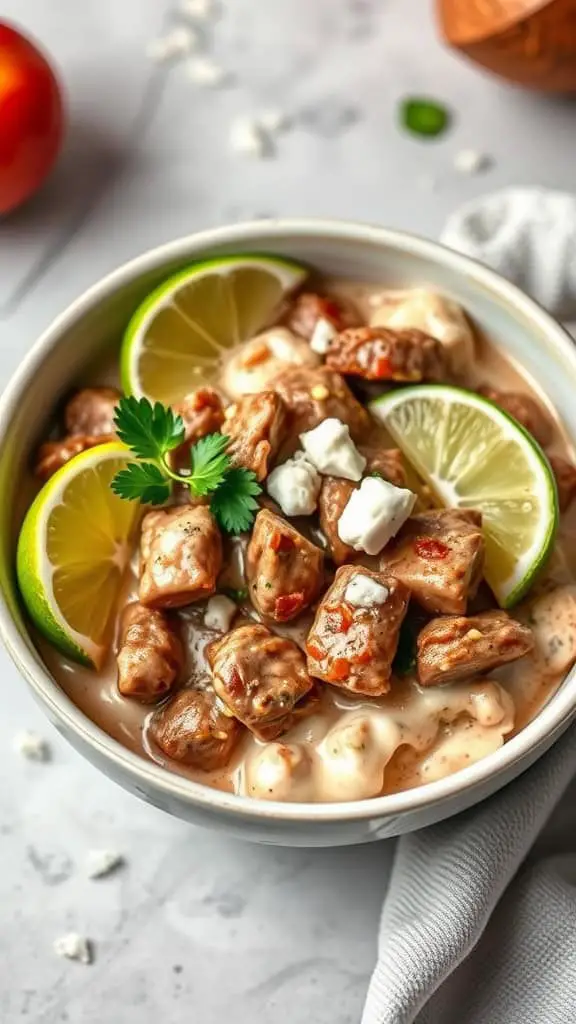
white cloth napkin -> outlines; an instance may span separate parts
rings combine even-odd
[[[443,823],[399,839],[381,919],[377,960],[361,1024],[576,1024],[576,784],[566,790],[576,769],[576,727],[572,727],[547,755],[521,777],[481,805]],[[576,324],[576,197],[537,189],[511,189],[475,200],[450,217],[441,241],[486,263],[517,283],[564,322]]]

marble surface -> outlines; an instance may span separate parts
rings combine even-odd
[[[518,183],[571,188],[576,160],[575,108],[565,101],[529,96],[490,80],[445,51],[436,40],[428,0],[227,0],[220,19],[206,30],[205,44],[235,77],[229,87],[208,92],[191,84],[182,66],[157,67],[146,56],[147,43],[175,19],[173,7],[161,0],[100,0],[99,4],[65,0],[3,0],[1,13],[37,36],[59,64],[68,94],[70,128],[66,149],[56,175],[37,200],[0,225],[0,384],[5,382],[41,329],[77,294],[111,268],[151,245],[200,227],[269,214],[327,215],[376,221],[434,236],[454,206],[485,190]],[[379,911],[394,844],[332,851],[303,851],[253,847],[197,830],[165,816],[122,792],[63,744],[39,712],[4,652],[0,653],[4,697],[0,728],[0,1013],[1,1024],[88,1024],[196,1020],[211,1024],[227,1019],[246,1024],[257,1018],[273,1024],[358,1022],[373,959]],[[233,117],[272,108],[286,110],[295,128],[279,139],[276,158],[254,162],[231,153],[228,134]],[[397,100],[408,92],[423,92],[448,101],[458,115],[450,135],[425,144],[402,135],[394,125]],[[73,928],[94,941],[95,961],[89,968],[57,959],[51,950],[54,938]],[[54,759],[46,766],[26,762],[12,751],[12,736],[21,728],[35,728],[51,741]],[[123,852],[127,866],[108,879],[90,881],[84,863],[89,849],[105,846]],[[481,176],[461,176],[452,168],[455,153],[470,146],[492,155],[492,168]]]

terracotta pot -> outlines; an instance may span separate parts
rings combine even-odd
[[[576,91],[576,0],[437,0],[437,8],[442,31],[449,44],[486,69],[510,81],[535,90],[570,93]]]

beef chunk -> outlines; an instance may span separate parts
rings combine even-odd
[[[67,436],[57,441],[50,441],[42,444],[38,452],[35,468],[35,475],[45,481],[72,458],[83,451],[115,439],[114,411],[121,394],[116,388],[95,387],[79,390],[67,403],[64,415]]]
[[[533,649],[534,640],[530,629],[500,611],[491,611],[473,617],[449,616],[432,620],[420,633],[417,642],[417,659],[418,675],[421,685],[428,686],[450,683],[492,670],[508,662],[518,659]]]
[[[114,440],[114,435],[100,435],[96,436],[86,435],[72,435],[58,441],[44,443],[39,449],[35,469],[35,475],[44,481],[48,480],[51,476],[77,454],[96,446]]]
[[[209,644],[206,652],[213,675],[214,689],[233,715],[262,740],[272,740],[284,733],[292,724],[298,703],[312,688],[313,684],[308,674],[303,653],[293,641],[275,635],[264,625],[248,625],[237,628],[221,639]]]
[[[275,377],[270,386],[279,393],[288,408],[290,414],[289,427],[291,435],[294,440],[301,434],[317,426],[327,418],[335,418],[348,425],[352,438],[356,441],[362,440],[370,428],[371,422],[368,412],[356,399],[341,376],[324,366],[313,368],[296,368],[287,370]]]
[[[78,391],[69,401],[66,406],[64,416],[67,433],[71,435],[86,435],[90,436],[107,435],[115,435],[114,417],[115,409],[121,397],[121,393],[118,389],[109,387],[88,387]]]
[[[139,592],[140,601],[150,607],[162,608],[179,607],[210,596],[215,591],[217,578],[222,565],[222,541],[217,525],[209,509],[205,506],[182,505],[165,510],[149,512],[143,519],[141,541],[141,574]]]
[[[190,468],[190,449],[199,440],[208,434],[220,432],[224,419],[224,409],[221,397],[213,388],[203,387],[189,394],[180,402],[173,406],[173,411],[182,417],[185,430],[185,439],[182,445],[172,453],[172,458],[175,468],[179,469]]]
[[[257,515],[246,556],[246,573],[251,601],[259,612],[266,617],[281,622],[292,620],[312,603],[319,594],[324,580],[323,569],[324,556],[322,551],[305,538],[285,520],[264,507]]]
[[[559,456],[551,455],[548,458],[556,480],[558,492],[559,509],[562,513],[567,510],[576,495],[576,467],[569,461]]]
[[[548,417],[537,402],[531,397],[522,393],[500,391],[487,386],[478,389],[479,393],[490,400],[515,419],[543,446],[550,442],[552,435],[552,426]]]
[[[273,391],[266,391],[247,395],[226,409],[223,432],[232,439],[228,450],[235,464],[254,471],[259,481],[264,480],[284,438],[287,426],[287,411],[280,395]]]
[[[173,621],[162,611],[146,607],[138,602],[133,602],[126,607],[122,615],[117,659],[118,671],[118,689],[123,696],[132,697],[146,703],[155,701],[167,694],[175,682],[184,662],[184,652]]]
[[[241,727],[236,719],[226,714],[212,690],[201,691],[188,688],[181,691],[153,715],[150,725],[150,737],[167,757],[186,765],[206,771],[213,771],[226,766],[241,735]]]
[[[395,329],[382,327],[361,327],[346,330],[332,340],[326,359],[328,367],[345,375],[357,376],[369,381],[441,381],[446,379],[445,353],[442,344],[434,338],[416,329]]]
[[[221,397],[213,388],[203,387],[189,394],[180,402],[174,405],[174,412],[181,416],[185,429],[185,440],[192,443],[209,434],[219,432],[224,421],[224,409]]]
[[[303,338],[298,337],[283,326],[272,327],[243,344],[234,352],[227,356],[222,369],[221,383],[227,394],[236,399],[244,395],[271,390],[271,381],[286,369],[314,367],[320,363],[320,358]]]
[[[304,292],[296,297],[284,318],[285,325],[296,334],[310,341],[319,320],[325,320],[334,327],[335,331],[341,331],[358,323],[359,318],[357,313],[350,304],[344,303],[339,299],[320,295],[316,293]]]
[[[404,583],[421,606],[432,612],[451,614],[464,614],[468,600],[476,593],[483,571],[484,546],[480,513],[472,510],[431,510],[410,517],[381,555],[381,570],[393,574]]]
[[[355,550],[341,540],[338,533],[338,521],[355,487],[352,482],[339,478],[327,476],[322,478],[322,486],[318,503],[321,529],[326,539],[331,558],[338,566],[355,557]],[[406,487],[406,476],[401,453],[398,449],[388,449],[365,445],[358,445],[359,450],[366,460],[366,475],[376,474],[398,487]]]
[[[366,475],[380,476],[396,486],[405,488],[407,484],[406,472],[401,451],[397,449],[388,449],[374,444],[358,445],[360,453],[366,458],[367,465],[365,471]]]
[[[311,675],[355,693],[377,696],[386,693],[390,688],[392,662],[397,648],[400,628],[408,606],[409,592],[401,582],[388,574],[372,572],[366,568],[347,565],[338,569],[334,582],[321,602],[307,640],[308,670]]]

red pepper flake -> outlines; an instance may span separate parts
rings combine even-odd
[[[419,557],[429,560],[441,560],[447,557],[450,552],[450,548],[445,544],[432,538],[424,538],[417,539],[414,545],[414,549]]]
[[[275,602],[275,617],[278,619],[286,619],[291,617],[301,610],[304,604],[305,596],[303,592],[296,592],[291,594],[279,596]]]
[[[242,366],[246,368],[250,368],[268,359],[270,355],[270,351],[268,346],[264,341],[248,351],[241,359]]]
[[[388,357],[379,357],[374,364],[374,375],[380,379],[390,379],[393,375],[392,365]]]
[[[295,543],[290,535],[275,531],[272,535],[270,542],[270,546],[275,553],[281,553],[293,550]]]
[[[334,632],[347,632],[350,628],[354,620],[352,613],[346,605],[329,606],[326,610],[331,617],[330,625]]]
[[[309,656],[321,662],[326,656],[326,651],[318,644],[313,641],[308,641],[306,645],[306,651]]]
[[[243,681],[237,668],[233,667],[230,672],[227,683],[227,690],[231,696],[241,696],[244,690]]]
[[[341,681],[347,678],[350,673],[350,662],[344,658],[335,658],[327,676],[328,681]]]

